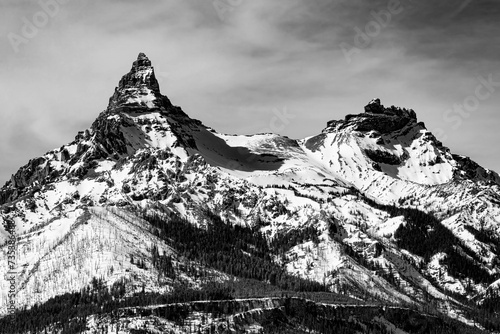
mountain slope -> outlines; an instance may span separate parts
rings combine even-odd
[[[296,140],[275,134],[243,135],[224,135],[191,118],[161,94],[150,60],[142,53],[120,81],[105,111],[100,114],[90,128],[78,133],[74,141],[28,162],[0,189],[0,242],[2,246],[0,276],[7,274],[7,224],[14,225],[18,236],[16,267],[16,305],[20,307],[43,303],[56,296],[85,289],[97,276],[110,286],[118,282],[126,282],[126,297],[142,291],[161,294],[171,292],[177,280],[197,289],[204,283],[193,266],[207,273],[206,281],[228,282],[236,278],[261,279],[255,271],[251,274],[235,271],[185,249],[187,240],[176,238],[161,226],[172,221],[186,221],[200,231],[210,230],[217,221],[230,226],[241,226],[241,234],[235,236],[228,248],[263,262],[286,281],[294,275],[306,280],[297,283],[299,291],[313,280],[327,290],[363,300],[409,306],[422,310],[430,308],[467,323],[478,318],[476,305],[486,305],[497,296],[500,276],[500,176],[465,157],[454,155],[419,122],[414,111],[395,107],[386,108],[377,100],[372,100],[361,114],[346,116],[344,120],[330,121],[318,136]],[[165,276],[157,266],[156,252],[169,259],[172,277]],[[6,312],[7,282],[1,281],[2,314]],[[264,281],[285,290],[284,285],[268,277]],[[497,310],[490,310],[482,319],[495,317]],[[265,248],[253,243],[262,238],[268,244]]]

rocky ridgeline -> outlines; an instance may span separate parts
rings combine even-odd
[[[382,105],[379,99],[373,99],[365,108],[365,112],[360,114],[347,114],[344,120],[334,120],[327,123],[327,127],[323,132],[331,132],[341,130],[350,127],[356,131],[376,131],[382,134],[387,134],[401,129],[407,125],[413,123],[417,124],[417,117],[415,112],[411,109],[401,108],[393,106],[387,108]]]
[[[454,175],[456,179],[482,180],[487,182],[491,185],[500,185],[500,176],[495,172],[491,170],[485,169],[475,162],[468,157],[463,156],[454,154],[453,157],[457,162],[459,164],[459,168],[457,168]]]
[[[392,106],[389,108],[385,108],[381,103],[380,99],[372,99],[369,104],[365,106],[365,113],[375,115],[379,115],[392,116],[415,119],[418,119],[414,110]]]

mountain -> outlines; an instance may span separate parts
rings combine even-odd
[[[421,333],[476,333],[500,329],[499,311],[500,263],[500,176],[465,157],[454,154],[433,136],[410,108],[384,107],[378,99],[372,100],[360,114],[346,116],[343,120],[330,121],[319,135],[297,140],[276,134],[224,135],[192,118],[162,94],[149,58],[141,52],[130,70],[120,81],[108,105],[89,128],[76,134],[75,140],[28,162],[0,189],[0,276],[7,277],[14,270],[14,292],[9,294],[9,281],[1,281],[2,315],[7,313],[6,303],[13,301],[19,311],[13,316],[0,319],[0,332],[100,333],[217,332],[304,333],[313,329],[318,332]],[[17,241],[9,242],[13,230]]]

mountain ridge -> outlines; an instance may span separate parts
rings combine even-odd
[[[141,52],[129,72],[122,77],[107,106],[87,130],[79,132],[73,142],[51,151],[20,168],[0,190],[0,243],[7,239],[6,224],[14,224],[19,237],[19,289],[17,293],[19,306],[31,306],[62,294],[77,291],[89,285],[94,277],[100,277],[110,286],[121,280],[127,280],[126,294],[130,295],[141,289],[167,294],[173,283],[169,278],[162,278],[150,251],[155,248],[172,257],[174,274],[190,285],[198,286],[196,275],[186,271],[184,263],[193,262],[202,267],[207,265],[178,251],[173,239],[163,238],[158,229],[144,213],[181,217],[197,228],[206,229],[218,219],[225,224],[258,231],[274,248],[268,258],[285,273],[323,284],[327,290],[366,300],[373,298],[393,304],[421,306],[431,299],[437,311],[467,323],[472,321],[464,301],[484,303],[500,284],[500,177],[467,158],[453,154],[429,132],[412,109],[383,106],[379,99],[372,100],[359,115],[346,115],[344,120],[330,121],[319,135],[297,140],[275,134],[229,135],[219,133],[187,115],[162,94],[149,58]],[[231,274],[218,267],[209,274],[221,281],[228,281]],[[89,249],[88,258],[76,253],[83,245]],[[257,256],[248,247],[241,251]],[[428,245],[429,250],[422,250],[418,243]]]

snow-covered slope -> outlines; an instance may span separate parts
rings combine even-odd
[[[18,236],[16,265],[18,306],[31,306],[57,295],[85,288],[94,277],[101,277],[110,285],[119,280],[127,281],[131,292],[143,286],[150,291],[169,292],[170,281],[160,279],[150,257],[153,246],[177,260],[175,251],[143,218],[143,212],[176,214],[202,229],[207,227],[206,209],[217,214],[228,224],[250,227],[263,233],[269,242],[279,244],[273,260],[290,273],[325,284],[329,290],[363,299],[374,298],[395,304],[422,306],[430,301],[443,313],[468,322],[462,299],[482,300],[487,291],[497,291],[500,274],[500,177],[465,157],[454,155],[428,131],[413,111],[394,107],[386,108],[376,98],[367,105],[364,113],[346,116],[344,120],[331,121],[318,136],[297,140],[275,134],[241,135],[221,134],[188,116],[161,94],[149,59],[141,53],[129,73],[122,78],[109,103],[89,129],[78,133],[74,141],[32,160],[20,169],[0,190],[0,276],[7,272],[7,224],[14,224]],[[7,282],[2,280],[0,292],[2,312],[6,312]],[[416,242],[430,245],[425,250],[405,241],[414,232]],[[197,282],[179,266],[175,269],[195,286]],[[213,275],[221,280],[229,279],[225,274],[213,270]],[[131,263],[130,257],[141,261],[141,267]]]

